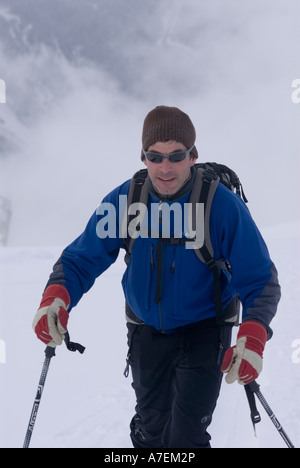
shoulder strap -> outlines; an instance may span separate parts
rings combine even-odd
[[[227,269],[227,265],[223,262],[216,261],[214,258],[214,252],[210,235],[210,217],[213,198],[220,182],[220,178],[213,169],[205,168],[201,167],[197,167],[197,175],[191,195],[190,200],[191,205],[198,203],[204,203],[204,244],[199,249],[195,249],[195,253],[200,260],[200,261],[204,262],[211,271],[214,279],[213,284],[213,295],[216,309],[217,323],[223,323],[224,319],[224,314],[220,281],[219,274],[219,268],[223,269]]]
[[[128,207],[134,203],[142,203],[147,206],[149,194],[148,187],[146,181],[148,177],[148,173],[147,169],[142,169],[135,173],[131,181],[128,194],[127,203],[127,209],[124,214],[122,225],[123,241],[126,252],[125,258],[125,262],[127,263],[131,254],[132,248],[135,238],[128,235],[128,226],[134,217],[133,215],[128,215]]]
[[[220,179],[213,170],[205,168],[200,164],[196,166],[197,172],[190,198],[190,208],[192,211],[192,225],[195,226],[195,209],[196,203],[200,203],[204,204],[204,245],[213,259],[214,253],[210,237],[210,216],[212,203],[214,195],[219,183]],[[201,251],[202,247],[199,249],[195,249],[195,253],[201,262],[207,263]]]

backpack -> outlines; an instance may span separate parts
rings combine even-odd
[[[210,237],[210,215],[213,198],[219,183],[221,183],[233,192],[237,193],[246,203],[248,202],[237,174],[227,166],[213,162],[195,163],[196,175],[189,201],[192,207],[197,203],[204,203],[204,241],[202,247],[193,249],[195,253],[201,262],[205,263],[212,273],[214,278],[213,285],[213,295],[215,304],[217,320],[217,324],[223,324],[226,316],[226,321],[236,321],[237,311],[239,308],[239,301],[237,296],[233,302],[234,304],[231,310],[225,312],[222,305],[221,290],[219,274],[219,269],[227,270],[231,275],[231,270],[229,262],[225,262],[214,259],[214,252]],[[149,194],[147,182],[145,184],[148,174],[147,169],[142,169],[135,173],[131,181],[127,201],[128,208],[133,203],[142,203],[147,206]],[[123,237],[124,247],[126,252],[125,259],[126,264],[130,258],[135,238],[127,235]],[[175,245],[179,245],[187,242],[187,239],[170,237],[161,239],[163,241]],[[127,305],[127,315],[133,319],[133,313]],[[132,220],[133,215],[128,215],[127,220],[127,227]],[[193,216],[196,210],[192,208]],[[235,320],[230,320],[233,316]]]

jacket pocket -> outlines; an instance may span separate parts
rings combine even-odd
[[[141,242],[138,238],[134,244],[131,256],[122,280],[122,284],[126,300],[133,311],[140,316],[142,316],[144,310],[148,311],[150,307],[151,281],[152,271],[154,267],[154,261],[153,248],[152,244]]]

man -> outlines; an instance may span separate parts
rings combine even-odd
[[[142,159],[147,168],[148,176],[145,187],[149,193],[146,230],[134,231],[135,238],[131,254],[127,256],[127,266],[122,282],[125,297],[128,334],[128,362],[131,368],[136,399],[136,413],[130,424],[133,447],[184,448],[210,447],[210,436],[207,431],[218,399],[223,372],[227,372],[226,382],[250,383],[261,372],[263,351],[267,340],[273,335],[269,325],[275,314],[280,295],[276,269],[269,256],[267,248],[245,205],[239,196],[219,184],[213,197],[210,219],[210,234],[215,259],[229,261],[232,273],[219,269],[223,316],[221,326],[217,316],[213,292],[214,279],[211,271],[184,242],[171,242],[179,228],[174,224],[166,229],[162,221],[162,205],[183,210],[188,203],[197,172],[195,165],[198,154],[195,144],[196,131],[188,115],[174,107],[158,106],[145,117],[142,138]],[[113,263],[124,246],[123,198],[128,196],[131,181],[127,181],[107,195],[90,220],[83,234],[67,247],[55,265],[46,287],[40,307],[34,319],[33,327],[39,339],[51,346],[62,344],[70,311],[91,287],[97,277]],[[237,294],[243,306],[243,315],[236,346],[230,347],[232,324]],[[112,219],[106,216],[110,206],[115,219],[105,233],[104,227]],[[182,237],[187,240],[184,220],[180,224]],[[157,221],[153,213],[159,213]]]

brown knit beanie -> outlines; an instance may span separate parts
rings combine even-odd
[[[156,108],[149,112],[144,121],[142,136],[142,143],[143,147],[146,152],[149,147],[157,142],[162,142],[172,140],[182,143],[187,149],[191,148],[194,144],[196,139],[196,132],[193,124],[188,115],[176,107],[158,106]],[[198,154],[196,147],[190,153],[197,158]],[[145,158],[142,152],[142,160]]]

